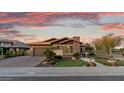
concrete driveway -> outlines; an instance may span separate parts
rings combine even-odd
[[[42,62],[43,58],[41,57],[27,56],[19,56],[21,57],[16,57],[8,58],[1,60],[0,61],[0,67],[33,67],[37,65]]]

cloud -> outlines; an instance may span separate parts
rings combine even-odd
[[[27,13],[23,12],[17,13],[15,12],[11,13],[7,12],[9,13],[0,13],[0,23],[4,23],[6,25],[5,23],[9,24],[13,23],[17,23],[16,24],[12,24],[14,25],[21,26],[19,25],[30,26],[28,27],[33,26],[37,26],[37,25],[42,27],[43,25],[44,27],[44,23],[49,23],[53,24],[52,23],[54,24],[58,19],[69,18],[75,19],[76,18],[83,20],[94,20],[98,19],[98,14],[92,13],[87,13],[81,12],[83,13],[77,12],[25,12]],[[12,29],[13,27],[11,24]]]
[[[84,43],[92,43],[94,39],[95,41],[96,37],[90,36],[82,36],[84,37],[80,37],[81,41]]]
[[[96,12],[101,16],[124,16],[124,12]]]
[[[124,30],[124,24],[118,22],[114,23],[101,23],[99,22],[101,18],[103,18],[105,16],[124,16],[124,13],[122,12],[17,12],[1,12],[0,15],[0,36],[5,38],[14,39],[22,40],[27,42],[30,41],[34,41],[39,39],[40,40],[44,39],[44,37],[40,37],[32,35],[26,35],[16,30],[15,31],[16,27],[24,27],[36,29],[46,29],[53,26],[66,27],[77,28],[81,28],[86,26],[87,25],[99,25],[100,29],[100,31],[120,31]],[[77,19],[81,21],[82,22],[76,23],[69,23],[67,24],[63,23],[57,21],[60,20],[65,20],[69,18],[72,19]],[[91,40],[92,38],[87,37],[90,38],[86,40],[92,41]],[[85,24],[82,23],[85,22]]]
[[[17,40],[28,43],[31,42],[41,41],[45,39],[43,38],[38,36],[32,35],[26,35],[16,30],[9,30],[11,31],[0,32],[0,38],[2,38],[12,40]]]
[[[101,26],[100,31],[123,31],[124,29],[124,24],[118,23],[110,23],[108,24],[103,24],[105,25]]]
[[[124,36],[124,32],[121,32],[117,33],[117,35],[122,36]]]
[[[77,19],[84,20],[90,21],[89,22],[97,25],[98,23],[99,25],[98,21],[102,16],[106,16],[119,15],[124,15],[124,13],[120,12],[104,12],[106,13],[102,12],[11,12],[13,13],[7,12],[4,12],[0,13],[0,23],[4,23],[4,25],[8,24],[12,24],[12,23],[14,24],[10,26],[13,28],[13,25],[20,26],[20,25],[22,26],[37,27],[37,26],[39,27],[50,26],[54,26],[57,20],[67,18]],[[56,24],[56,26],[60,26],[60,24]],[[74,27],[73,25],[72,27]]]

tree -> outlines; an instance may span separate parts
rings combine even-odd
[[[45,50],[44,53],[44,54],[48,60],[53,60],[56,55],[56,54],[53,50],[53,48],[49,48]]]
[[[110,34],[108,34],[104,36],[100,39],[97,39],[93,42],[95,47],[96,47],[96,51],[98,49],[104,49],[108,51],[110,56],[111,54],[112,56],[112,49],[121,43],[121,39],[120,36],[114,36],[114,34],[112,33]]]
[[[76,52],[78,53],[74,53],[73,56],[77,59],[81,58],[80,57],[80,53]]]
[[[93,43],[96,49],[96,50],[100,50],[104,48],[103,47],[102,40],[100,39],[96,39]]]
[[[124,55],[124,48],[121,48],[120,50],[122,54],[123,57]]]
[[[93,46],[89,45],[91,44],[86,44],[85,49],[85,50],[90,51],[94,50]]]
[[[94,52],[94,47],[89,44],[86,44],[85,47],[85,52],[88,52],[88,56],[93,57],[95,55]]]

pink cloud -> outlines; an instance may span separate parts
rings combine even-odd
[[[12,22],[16,22],[16,19],[12,18],[0,18],[0,23],[7,23]]]
[[[9,28],[0,28],[0,33],[3,33],[9,31]]]
[[[56,22],[56,20],[64,18],[77,18],[85,20],[93,20],[91,21],[95,20],[95,22],[99,20],[102,16],[124,16],[124,12],[35,12],[19,13],[10,13],[12,14],[5,12],[7,13],[2,12],[4,13],[0,13],[0,24],[4,24],[5,24],[5,26],[12,23],[13,24],[9,26],[12,28],[13,30],[15,25],[19,26],[23,26],[28,27],[35,29],[47,29],[49,26],[49,24],[43,24],[46,23],[51,23]],[[101,25],[100,31],[111,31],[109,30],[116,31],[120,31],[124,30],[124,24],[116,23],[109,23],[111,24],[107,24]],[[27,36],[19,33],[15,35],[11,34],[10,34],[11,32],[8,35],[9,36],[11,35],[12,36],[8,38],[12,38],[19,39],[25,41],[31,41],[29,42],[36,40],[40,40],[44,38],[38,37],[38,38],[34,36]],[[7,36],[7,33],[4,32],[8,32],[10,29],[11,28],[7,28],[3,26],[3,27],[0,25],[1,26],[0,29],[0,33],[5,33],[4,36],[6,33],[6,38]],[[85,39],[87,41],[91,42],[92,38],[93,37],[86,37],[81,39],[83,40]]]
[[[111,23],[103,25],[100,29],[100,31],[120,31],[124,30],[124,24],[118,23]]]
[[[120,32],[116,35],[123,36],[124,36],[124,32]]]
[[[124,16],[124,12],[99,12],[97,13],[101,16]]]

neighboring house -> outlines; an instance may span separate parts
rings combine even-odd
[[[95,53],[96,51],[96,57],[101,58],[110,58],[112,56],[117,59],[120,59],[118,58],[123,57],[122,54],[121,50],[119,49],[112,49],[112,55],[109,54],[109,51],[108,51],[104,49],[100,50],[96,50]]]
[[[81,41],[80,43],[80,37],[75,37],[71,38],[65,37],[60,39],[53,38],[40,42],[35,43],[31,43],[29,44],[31,47],[31,55],[34,56],[39,56],[44,55],[44,51],[48,48],[50,47],[54,47],[57,53],[59,54],[60,53],[62,55],[73,55],[73,53],[80,53],[81,48],[80,50]]]
[[[101,58],[109,58],[109,56],[108,52],[104,49],[100,50],[95,50],[96,57]]]
[[[24,50],[25,52],[25,54],[29,51],[30,47],[30,46],[24,43],[19,41],[14,41],[16,40],[13,41],[5,39],[2,40],[1,38],[0,43],[0,48],[2,49],[2,53],[3,55],[6,54],[6,51],[10,51],[14,50],[15,51]]]

